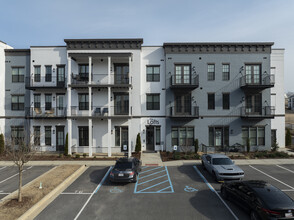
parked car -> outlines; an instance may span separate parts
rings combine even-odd
[[[205,169],[212,174],[217,182],[221,181],[222,180],[242,180],[244,177],[244,172],[241,168],[234,164],[234,163],[230,158],[225,155],[219,154],[205,154],[201,157],[203,169],[204,168]]]
[[[115,165],[111,172],[110,173],[110,181],[115,182],[136,182],[138,173],[141,171],[141,164],[142,164],[140,160],[136,158],[121,158],[117,160]]]
[[[221,187],[221,194],[225,199],[229,199],[249,212],[251,219],[268,219],[272,220],[277,219],[294,219],[294,201],[282,191],[270,184],[264,181],[254,180],[250,180],[250,181],[230,182],[223,183]]]

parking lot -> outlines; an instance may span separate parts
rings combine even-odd
[[[231,202],[222,199],[219,193],[221,184],[215,182],[208,172],[203,170],[201,166],[186,165],[177,167],[156,167],[152,166],[148,167],[143,167],[138,177],[137,183],[121,184],[114,184],[109,181],[108,177],[111,167],[90,167],[71,185],[62,193],[44,210],[39,215],[36,219],[129,219],[133,218],[146,219],[249,219],[249,215]],[[245,172],[245,180],[253,179],[264,180],[278,187],[294,199],[294,165],[247,165],[245,166],[240,166]]]
[[[14,166],[4,166],[0,167],[0,199],[4,198],[4,197],[18,189],[18,167]],[[24,185],[33,180],[44,173],[51,169],[53,167],[47,166],[25,166],[23,172],[23,185]]]

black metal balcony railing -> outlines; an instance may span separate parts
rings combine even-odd
[[[131,78],[129,78],[129,76],[117,74],[110,74],[110,81],[108,74],[92,74],[91,77],[92,78],[91,83],[93,85],[110,85],[108,84],[115,85],[127,85],[131,84]],[[76,85],[87,85],[89,82],[89,76],[84,74],[73,74],[72,76],[72,80],[71,84]]]
[[[197,106],[171,106],[170,109],[169,115],[170,117],[187,118],[195,118],[199,117],[199,107]]]
[[[250,107],[241,107],[241,117],[245,117],[250,118],[250,117],[255,118],[270,118],[274,117],[275,111],[275,107],[273,106],[254,106]]]
[[[33,77],[26,77],[26,81],[25,82],[26,88],[61,88],[65,88],[66,82],[65,84],[66,80],[65,78],[57,78],[56,76],[48,75],[44,76],[36,75]]]
[[[109,106],[95,106],[91,107],[91,113],[89,116],[89,109],[82,109],[78,106],[72,106],[71,109],[71,116],[88,117],[106,117],[111,115],[112,116],[128,116],[129,114],[129,107],[113,106],[110,107],[110,111],[108,107]]]
[[[61,117],[66,117],[66,108],[64,107],[56,107],[50,108],[40,107],[38,108],[32,107],[26,109],[26,115],[27,117],[40,118],[44,118]]]
[[[176,87],[185,88],[197,88],[199,85],[199,75],[197,75],[193,76],[189,74],[183,75],[174,75],[176,74],[172,75],[170,79],[171,79],[170,86],[176,88]]]
[[[270,87],[274,86],[275,82],[275,75],[272,74],[268,75],[262,75],[262,76],[259,74],[249,74],[251,75],[246,75],[241,77],[240,80],[240,86],[242,87],[249,86],[253,87],[257,86],[266,87]]]

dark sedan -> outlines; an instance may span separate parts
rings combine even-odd
[[[251,181],[230,182],[226,182],[222,184],[221,189],[221,193],[224,198],[230,200],[248,211],[250,214],[251,219],[268,219],[272,220],[279,219],[294,219],[294,201],[282,191],[270,184],[266,182],[257,180],[249,180]]]
[[[141,162],[139,159],[135,158],[121,158],[117,160],[115,165],[111,172],[110,173],[110,181],[115,182],[136,182],[138,173],[141,171]]]

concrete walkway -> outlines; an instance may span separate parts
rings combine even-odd
[[[141,154],[142,166],[149,166],[147,165],[156,166],[163,166],[163,163],[161,159],[160,154],[159,152],[155,153],[146,153],[142,152]]]

